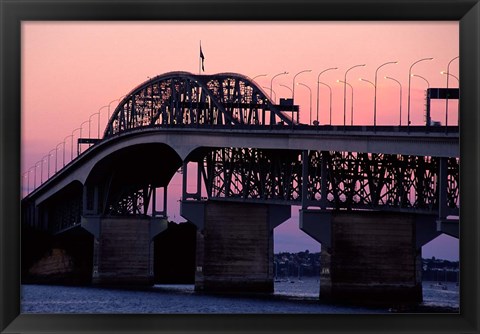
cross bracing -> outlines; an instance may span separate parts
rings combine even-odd
[[[302,158],[302,151],[276,150],[263,150],[251,148],[221,148],[208,153],[203,162],[205,184],[209,198],[266,202],[280,202],[325,208],[342,209],[398,210],[431,213],[439,209],[439,194],[440,190],[439,175],[440,171],[439,162],[441,158],[416,156],[325,151],[309,151],[305,162]],[[459,159],[450,157],[447,161],[448,171],[448,181],[446,190],[446,205],[449,214],[458,214],[459,192]],[[302,169],[304,163],[307,167],[306,181]],[[302,192],[303,185],[307,188],[303,197]]]
[[[280,107],[271,102],[263,90],[246,77],[238,74],[228,73],[212,75],[195,75],[185,72],[171,72],[154,78],[136,88],[121,101],[115,110],[106,128],[104,135],[106,137],[131,129],[159,125],[170,126],[193,125],[224,125],[228,124],[273,125],[280,123],[291,124],[291,117],[280,111]]]
[[[82,216],[95,215],[158,215],[162,213],[153,207],[155,189],[167,186],[172,174],[183,164],[193,161],[199,163],[198,179],[203,183],[204,195],[198,190],[192,198],[218,200],[286,204],[337,210],[379,210],[437,214],[441,218],[459,213],[459,172],[458,127],[404,127],[378,126],[372,130],[369,126],[313,126],[296,124],[290,120],[296,105],[275,105],[260,87],[248,78],[239,74],[194,75],[186,72],[171,72],[151,79],[135,88],[121,100],[110,118],[102,139],[88,142],[89,148],[75,158],[44,182],[40,177],[40,186],[24,198],[24,220],[33,225],[58,231],[79,224]],[[124,169],[114,184],[107,180],[116,174],[115,163],[109,163],[111,157],[126,148],[132,149],[123,158],[134,160],[138,169]],[[96,163],[106,161],[95,181],[88,181]],[[147,148],[159,144],[168,147],[169,153],[156,154]],[[64,191],[72,180],[78,183],[65,197]],[[153,165],[150,159],[164,159],[166,164]],[[140,152],[134,147],[144,147]],[[125,178],[131,179],[127,184]]]

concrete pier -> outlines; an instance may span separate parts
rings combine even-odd
[[[290,207],[258,204],[253,204],[212,201],[208,202],[184,201],[182,205],[182,215],[197,225],[197,247],[195,285],[196,291],[223,292],[273,292],[273,228],[283,222],[290,217]]]
[[[300,228],[315,239],[322,243],[321,262],[320,298],[341,301],[352,301],[364,303],[379,303],[384,304],[407,303],[418,303],[422,301],[421,273],[421,246],[417,247],[417,228],[415,215],[409,214],[378,212],[333,212],[317,210],[302,210],[300,216]]]
[[[149,217],[115,217],[90,217],[86,218],[82,217],[82,227],[94,235],[93,267],[92,278],[92,283],[100,285],[135,285],[146,286],[153,285],[154,281],[153,264],[153,238],[167,227],[167,222],[163,220],[153,219]]]

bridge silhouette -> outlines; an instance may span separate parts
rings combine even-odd
[[[340,126],[299,124],[296,120],[299,108],[288,98],[276,105],[253,80],[239,74],[194,75],[186,72],[170,72],[151,79],[137,86],[121,100],[109,119],[102,138],[78,138],[78,146],[89,146],[60,169],[28,194],[22,199],[22,224],[32,229],[58,235],[80,230],[89,232],[94,237],[91,274],[93,284],[152,284],[152,239],[167,228],[166,203],[169,183],[176,171],[182,173],[181,215],[197,226],[196,289],[210,291],[273,291],[273,229],[290,217],[291,205],[301,205],[299,226],[302,230],[322,244],[321,297],[337,299],[371,299],[421,301],[421,246],[443,233],[458,237],[459,193],[459,132],[457,126]],[[157,204],[163,196],[163,208]]]

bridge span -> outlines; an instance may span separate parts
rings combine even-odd
[[[206,76],[198,76],[183,72],[171,72],[152,79],[133,89],[119,104],[109,120],[102,139],[85,141],[94,144],[22,199],[22,221],[24,226],[55,235],[87,231],[93,236],[91,275],[92,282],[100,284],[151,284],[153,277],[153,238],[167,228],[166,203],[168,184],[177,170],[183,173],[181,215],[197,226],[197,258],[195,278],[196,289],[210,291],[273,291],[273,229],[290,217],[290,205],[301,205],[299,228],[322,244],[321,297],[337,299],[368,298],[417,302],[421,300],[421,246],[442,233],[458,236],[458,220],[459,208],[459,127],[313,126],[297,124],[289,114],[299,110],[293,105],[275,105],[255,83],[245,76],[229,73]],[[195,165],[196,173],[189,182],[189,165]],[[163,197],[163,208],[159,207],[159,196]],[[192,192],[187,185],[193,183],[196,189]]]

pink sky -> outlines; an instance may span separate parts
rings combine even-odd
[[[376,68],[387,61],[399,61],[394,65],[387,65],[379,69],[377,91],[377,125],[397,125],[399,117],[399,87],[395,82],[382,78],[387,75],[399,80],[403,85],[402,124],[406,125],[408,82],[408,71],[411,64],[421,58],[434,57],[434,60],[416,64],[411,72],[426,77],[432,87],[446,87],[446,77],[439,72],[447,69],[448,62],[459,54],[459,22],[260,22],[33,22],[23,21],[22,26],[22,173],[26,171],[69,135],[101,107],[129,92],[132,88],[156,75],[175,70],[199,73],[199,40],[205,56],[205,73],[236,72],[252,77],[263,74],[268,75],[255,79],[260,86],[269,87],[272,76],[284,71],[290,74],[275,77],[273,89],[278,97],[291,97],[291,91],[279,85],[292,86],[293,75],[303,70],[312,69],[311,73],[301,73],[296,79],[312,88],[312,112],[315,120],[316,108],[317,76],[323,70],[332,67],[339,69],[322,74],[321,81],[331,86],[333,91],[333,124],[343,124],[343,85],[335,81],[343,80],[346,69],[358,64],[367,64],[349,71],[347,80],[354,88],[354,124],[372,124],[374,89],[370,84],[357,80],[361,77],[373,82]],[[424,124],[424,92],[427,85],[422,79],[414,77],[411,81],[411,101],[410,118],[413,125]],[[309,93],[307,87],[295,86],[295,101],[300,104],[301,112],[300,121],[307,124],[309,120]],[[320,86],[320,124],[328,121],[328,89]],[[432,119],[445,122],[445,101],[436,101],[432,106]],[[449,103],[449,124],[457,124],[457,100]],[[292,240],[304,236],[302,232],[292,232],[294,228],[287,224],[278,228],[281,233],[292,233]],[[450,73],[459,77],[459,61],[451,62]],[[347,88],[347,124],[350,124],[350,90]],[[91,135],[96,137],[98,124],[94,115],[91,126]],[[101,134],[106,123],[107,112],[105,107],[101,114]],[[458,87],[457,80],[450,76],[450,87]],[[82,137],[88,133],[88,124],[83,124]]]

